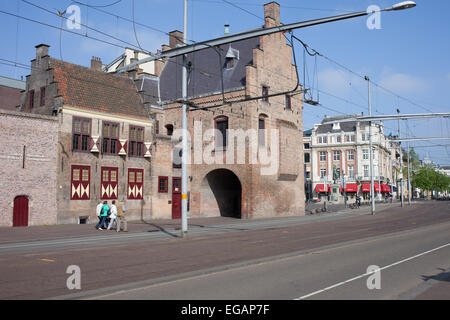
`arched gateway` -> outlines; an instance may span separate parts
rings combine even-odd
[[[201,211],[202,215],[213,216],[219,216],[241,218],[242,187],[238,177],[231,171],[226,169],[225,169],[217,169],[208,173],[204,178],[201,184]]]

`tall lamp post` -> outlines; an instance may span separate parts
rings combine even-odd
[[[404,198],[403,197],[403,167],[402,151],[401,142],[399,142],[400,161],[400,193],[401,207],[403,207]],[[398,135],[400,139],[400,117],[398,120]],[[398,109],[397,108],[397,113],[400,114],[400,110]]]

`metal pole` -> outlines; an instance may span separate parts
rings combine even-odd
[[[403,201],[404,203],[403,194],[403,179],[402,164],[403,160],[402,159],[402,151],[401,142],[399,142],[400,156],[400,193],[401,207],[403,207]],[[398,135],[400,138],[400,118],[398,118]],[[400,112],[400,111],[398,108],[397,111],[398,115]]]
[[[181,202],[182,216],[181,237],[185,237],[188,231],[187,212],[187,157],[188,153],[187,142],[187,132],[188,128],[187,121],[187,107],[186,103],[183,103],[182,110],[182,168],[181,191]],[[183,101],[187,101],[187,57],[185,53],[183,56],[182,81],[182,95]],[[185,45],[187,41],[187,0],[184,0],[184,26],[183,41]]]
[[[409,140],[407,143],[407,165],[408,183],[408,205],[411,205],[411,191],[410,172],[410,153]],[[406,119],[406,135],[408,139],[408,130],[409,132],[408,126],[408,122]]]
[[[373,165],[373,161],[372,130],[372,121],[369,121],[369,146],[370,152],[369,150],[370,164],[370,169],[371,185],[370,189],[371,201],[371,214],[375,216],[375,207],[374,178]],[[372,113],[371,109],[370,88],[370,81],[369,77],[365,76],[365,80],[369,81],[368,82],[368,101],[369,115],[370,117]]]

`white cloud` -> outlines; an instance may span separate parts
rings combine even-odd
[[[330,93],[337,94],[341,95],[347,93],[350,89],[349,81],[348,77],[346,77],[344,73],[336,69],[327,69],[318,73],[319,90]]]
[[[383,72],[385,73],[380,82],[379,81],[380,85],[394,92],[401,94],[405,94],[418,93],[425,92],[430,87],[424,79],[411,75],[403,73],[399,73]]]

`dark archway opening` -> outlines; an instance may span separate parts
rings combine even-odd
[[[202,207],[202,213],[209,215],[219,215],[225,217],[241,218],[242,187],[238,177],[231,171],[226,169],[216,169],[207,174],[203,180],[201,187]]]

